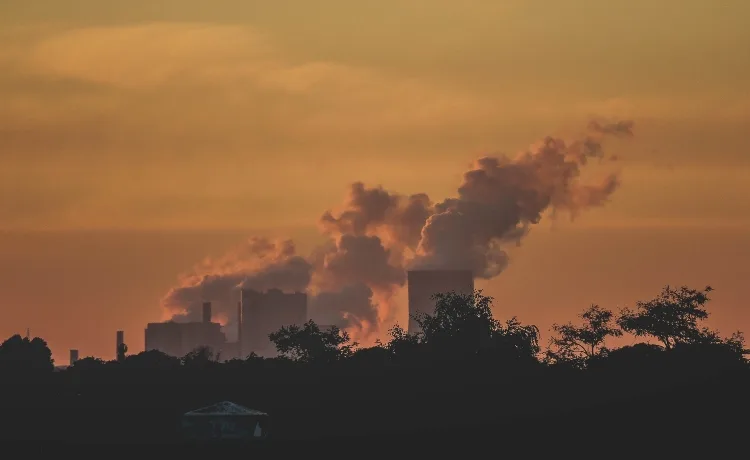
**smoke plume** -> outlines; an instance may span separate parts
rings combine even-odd
[[[605,205],[621,183],[614,173],[595,183],[583,183],[580,178],[582,170],[590,161],[605,158],[602,143],[607,136],[633,137],[633,121],[606,123],[592,121],[584,135],[570,142],[554,137],[547,137],[512,158],[503,155],[479,158],[464,176],[455,196],[435,203],[425,194],[402,195],[358,182],[352,184],[342,207],[338,212],[324,211],[318,225],[328,241],[306,256],[297,254],[293,241],[254,238],[219,259],[206,259],[165,296],[162,304],[176,320],[199,319],[201,302],[212,301],[216,312],[233,319],[241,287],[263,290],[276,288],[286,292],[306,291],[310,297],[310,317],[321,324],[335,324],[347,329],[359,340],[372,339],[384,324],[392,322],[396,309],[393,300],[396,291],[405,284],[407,269],[469,269],[478,278],[488,279],[497,276],[507,267],[509,259],[504,249],[508,244],[517,244],[545,214],[565,212],[574,217],[583,210]]]
[[[611,123],[605,123],[603,124],[593,119],[589,124],[589,129],[594,132],[601,134],[609,134],[628,137],[633,137],[633,132],[634,122],[630,120],[624,120]]]
[[[201,321],[202,302],[211,300],[213,313],[226,326],[234,325],[236,318],[236,306],[240,298],[240,288],[262,290],[276,288],[289,292],[305,291],[310,283],[313,267],[307,259],[296,254],[294,243],[289,240],[271,240],[254,236],[219,259],[208,258],[194,268],[192,273],[181,278],[178,286],[171,289],[163,299],[162,304],[173,321]],[[234,332],[234,328],[228,327],[227,332]]]

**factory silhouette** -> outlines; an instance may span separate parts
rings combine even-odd
[[[145,351],[156,350],[172,356],[181,357],[198,348],[209,347],[220,360],[242,358],[252,353],[264,357],[275,357],[277,353],[274,344],[269,340],[269,335],[283,327],[293,325],[300,326],[308,321],[308,295],[302,292],[285,293],[278,289],[272,289],[262,292],[251,289],[241,289],[240,300],[237,306],[237,342],[229,342],[219,323],[212,321],[212,305],[210,301],[203,302],[202,318],[201,322],[178,322],[172,321],[148,324],[145,334]],[[432,313],[434,302],[431,297],[437,293],[452,291],[470,295],[474,289],[473,274],[468,270],[417,270],[408,272],[409,314],[411,318],[419,312]],[[419,327],[412,318],[409,323],[409,332],[417,332]],[[334,325],[320,325],[320,329],[328,329]]]
[[[242,289],[237,311],[237,341],[229,343],[220,323],[212,321],[212,305],[210,301],[203,303],[202,322],[178,322],[172,321],[148,324],[145,333],[145,351],[156,350],[175,357],[181,357],[198,348],[207,347],[218,357],[223,360],[238,358],[254,353],[260,356],[269,357],[274,356],[274,347],[268,338],[269,334],[284,326],[304,324],[307,320],[307,294],[301,292],[285,293],[278,289],[271,289],[265,292],[261,292],[249,289]]]
[[[263,357],[274,357],[279,354],[268,336],[283,327],[294,325],[300,326],[309,320],[308,311],[308,295],[303,292],[286,293],[278,289],[272,289],[262,292],[251,289],[241,289],[236,315],[237,341],[228,341],[220,323],[213,321],[212,301],[203,302],[201,321],[185,322],[171,321],[149,323],[145,330],[145,351],[155,350],[171,356],[180,358],[197,349],[208,348],[217,360],[242,359],[251,354]],[[474,291],[474,279],[471,270],[413,270],[407,272],[408,306],[409,318],[408,333],[416,333],[421,330],[415,318],[418,313],[432,314],[435,307],[432,295],[449,291],[470,296]],[[125,341],[123,331],[116,331],[116,350],[118,354]],[[79,358],[79,350],[70,350],[70,365],[74,364]],[[319,325],[321,330],[331,329],[334,325]]]

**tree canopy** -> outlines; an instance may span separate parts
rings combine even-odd
[[[182,358],[182,364],[187,367],[192,368],[204,368],[218,362],[218,357],[210,347],[206,346],[200,346],[191,351]]]
[[[666,285],[656,298],[645,302],[641,301],[637,302],[635,310],[623,309],[617,321],[618,325],[625,331],[639,337],[652,337],[659,341],[668,351],[676,346],[688,344],[719,344],[742,349],[745,339],[740,335],[734,335],[727,341],[720,338],[718,333],[700,325],[710,316],[706,306],[709,301],[708,293],[714,290],[709,286],[702,290],[690,289],[686,285],[676,289]]]
[[[434,353],[445,355],[472,355],[481,352],[517,357],[534,357],[539,351],[539,333],[536,326],[524,326],[514,317],[503,324],[495,319],[492,312],[493,297],[483,295],[482,290],[476,290],[471,294],[451,292],[434,294],[435,309],[433,314],[421,312],[413,317],[422,330],[418,339],[410,338],[399,330],[395,330],[394,340],[403,345],[412,343],[416,340],[425,345]]]
[[[358,344],[351,342],[349,334],[335,326],[328,329],[322,330],[314,321],[310,320],[301,326],[294,325],[283,327],[278,331],[270,334],[269,338],[274,344],[277,350],[282,356],[299,361],[309,363],[329,363],[350,356]]]
[[[587,360],[600,354],[603,350],[606,339],[610,337],[620,337],[624,333],[616,326],[613,312],[594,304],[578,316],[582,319],[582,324],[578,326],[571,323],[561,324],[553,324],[552,329],[558,336],[551,338],[550,346],[547,352],[547,357],[554,362],[566,362],[581,365]]]
[[[31,339],[18,335],[14,335],[3,342],[0,346],[0,369],[10,373],[49,372],[54,371],[54,364],[51,351],[48,346],[46,341],[38,337]]]

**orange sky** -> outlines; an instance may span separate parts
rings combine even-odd
[[[317,239],[316,221],[323,211],[340,204],[350,182],[360,180],[403,193],[426,192],[438,200],[453,195],[470,160],[487,153],[514,153],[543,136],[575,133],[593,116],[635,120],[636,138],[606,146],[620,157],[623,184],[606,207],[589,211],[572,223],[564,219],[540,225],[512,254],[510,269],[485,286],[497,299],[497,316],[515,315],[546,330],[552,322],[566,320],[593,301],[612,308],[654,296],[665,283],[715,286],[712,325],[726,331],[750,328],[750,317],[741,298],[750,260],[750,140],[746,137],[750,124],[750,30],[745,25],[750,9],[744,1],[649,1],[477,2],[468,7],[451,1],[387,0],[369,6],[341,0],[258,2],[231,0],[132,1],[123,6],[90,0],[24,2],[12,0],[0,4],[0,301],[0,337],[30,329],[48,340],[58,361],[66,364],[68,348],[110,359],[114,354],[115,330],[124,328],[131,351],[142,350],[144,323],[161,319],[160,299],[183,272],[208,255],[218,255],[253,234],[294,236],[306,248]]]

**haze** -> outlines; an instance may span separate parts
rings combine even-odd
[[[30,331],[47,339],[57,360],[64,364],[68,348],[79,348],[83,356],[114,357],[114,330],[124,329],[131,352],[142,351],[144,324],[164,318],[161,301],[182,275],[207,256],[217,256],[251,236],[290,236],[304,249],[320,240],[316,224],[322,212],[340,205],[353,180],[406,194],[426,192],[436,201],[454,195],[471,160],[489,153],[515,153],[547,135],[573,136],[593,118],[635,120],[637,135],[630,141],[607,144],[607,154],[617,155],[622,184],[606,206],[587,210],[575,218],[546,219],[511,253],[510,265],[500,276],[478,285],[497,298],[497,318],[517,317],[540,326],[545,344],[550,323],[568,320],[592,302],[612,309],[655,296],[664,284],[713,285],[711,325],[726,332],[750,326],[743,288],[750,258],[750,139],[750,53],[749,4],[739,1],[564,1],[457,2],[404,0],[372,3],[336,1],[130,1],[119,5],[87,0],[21,2],[12,0],[0,4],[0,294],[0,336]],[[406,324],[404,307],[396,315]]]

